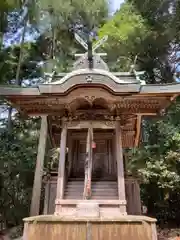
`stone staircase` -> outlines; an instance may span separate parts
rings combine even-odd
[[[118,194],[117,181],[104,181],[100,180],[98,181],[92,181],[92,195],[91,199],[94,200],[118,200]],[[67,183],[65,188],[64,199],[72,199],[81,200],[83,197],[84,184],[84,180],[78,179],[69,179],[68,183]]]

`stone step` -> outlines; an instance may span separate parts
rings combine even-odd
[[[112,190],[108,190],[106,191],[100,190],[100,191],[96,189],[93,189],[92,192],[92,194],[107,195],[105,194],[111,195],[118,194],[118,192],[115,188],[115,190],[110,189]],[[84,189],[81,190],[83,191],[72,190],[66,189],[65,192],[65,194],[76,194],[77,192],[80,193],[84,191]]]
[[[117,182],[115,181],[99,181],[97,182],[92,182],[92,195],[91,199],[96,199],[98,200],[103,199],[107,200],[106,199],[110,200],[111,199],[118,199],[118,193]],[[67,199],[82,199],[83,195],[84,187],[84,181],[69,181],[66,186],[64,198]]]
[[[107,188],[99,187],[92,187],[91,189],[92,191],[96,191],[96,190],[100,192],[102,191],[106,191],[111,192],[118,191],[116,187]],[[74,192],[75,191],[79,191],[77,190],[82,191],[84,190],[84,185],[83,187],[77,186],[79,187],[66,187],[65,191],[68,191],[66,190],[70,191]]]
[[[98,186],[109,187],[117,187],[117,183],[109,183],[103,184],[105,183],[101,184],[103,183],[93,183],[91,184],[93,188],[93,186],[95,186],[100,187]],[[74,183],[71,182],[66,185],[68,186],[84,186],[84,181],[83,183],[79,182],[76,182]]]
[[[92,182],[92,185],[104,185],[102,186],[106,185],[104,186],[109,185],[117,185],[117,182]],[[78,185],[79,184],[84,185],[84,182],[82,181],[74,181],[72,182],[68,182],[68,185]]]
[[[92,195],[91,200],[118,200],[118,196],[93,196]],[[64,199],[74,200],[72,199],[77,200],[82,200],[83,198],[83,196],[64,196]]]
[[[112,192],[102,193],[95,191],[97,192],[92,192],[92,196],[114,196],[118,195],[118,192]],[[68,192],[68,191],[64,193],[66,195],[71,196],[69,195],[73,196],[78,194],[82,195],[82,192],[76,193],[78,192]]]
[[[94,189],[103,190],[101,191],[105,190],[109,191],[113,190],[117,190],[118,189],[117,186],[112,186],[110,187],[106,186],[108,187],[100,186],[93,186],[92,184],[91,189],[93,190]],[[72,186],[67,185],[66,188],[67,189],[71,190],[80,189],[84,189],[84,184],[82,187],[81,185],[77,186],[74,186],[70,185]]]

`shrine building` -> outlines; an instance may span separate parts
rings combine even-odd
[[[48,138],[52,149],[59,149],[59,153],[58,166],[51,169],[48,176],[45,180],[45,193],[43,213],[45,215],[65,216],[71,218],[71,216],[79,217],[83,213],[83,217],[92,217],[104,219],[119,219],[120,216],[128,217],[130,215],[141,215],[141,207],[139,180],[127,175],[126,166],[128,160],[124,154],[125,149],[134,148],[138,147],[141,141],[142,125],[142,119],[145,117],[150,117],[161,115],[180,94],[180,84],[176,83],[170,84],[162,84],[152,85],[140,80],[139,75],[135,71],[115,73],[109,71],[108,65],[103,61],[99,54],[94,53],[93,58],[93,66],[89,67],[89,62],[88,55],[85,54],[76,61],[71,72],[66,74],[56,74],[52,81],[33,87],[13,87],[8,86],[0,87],[0,95],[4,97],[22,115],[41,117],[41,125],[37,158],[35,173],[30,215],[37,216],[40,214],[40,202],[43,183],[44,160]],[[87,203],[92,205],[87,205],[87,213],[83,212],[83,204]],[[88,213],[88,206],[91,206],[91,213]],[[154,240],[157,238],[148,238]]]

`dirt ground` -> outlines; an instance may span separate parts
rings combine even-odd
[[[158,240],[180,240],[180,236],[179,238],[177,235],[180,234],[180,229],[158,229]]]

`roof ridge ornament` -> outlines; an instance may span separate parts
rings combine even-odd
[[[71,72],[67,73],[62,73],[57,75],[55,71],[50,74],[46,75],[47,79],[48,80],[44,83],[47,84],[51,83],[54,84],[61,84],[67,80],[75,75],[81,75],[85,78],[87,83],[92,83],[94,79],[93,78],[93,74],[98,74],[110,77],[112,79],[116,82],[119,83],[137,83],[143,85],[147,84],[141,78],[141,76],[145,73],[142,71],[140,72],[135,70],[137,58],[137,54],[133,62],[129,57],[129,59],[132,64],[128,73],[118,73],[114,72],[114,73],[109,70],[108,65],[103,61],[104,60],[100,57],[106,55],[101,53],[96,53],[96,50],[104,44],[108,39],[108,35],[106,35],[97,41],[93,44],[93,39],[98,39],[91,35],[88,31],[88,35],[86,32],[86,39],[82,36],[81,32],[76,32],[74,33],[75,39],[85,50],[85,53],[79,54],[75,54],[78,58],[73,65],[73,68]],[[52,83],[52,79],[57,78],[59,78],[60,76],[60,80],[58,80]]]
[[[76,33],[74,35],[77,42],[80,43],[81,47],[82,45],[83,47],[87,52],[88,50],[88,46],[86,42]]]
[[[92,43],[92,51],[94,52],[108,40],[108,35],[106,35],[103,37],[93,45]],[[77,42],[80,43],[81,47],[82,45],[83,47],[88,53],[88,45],[76,32],[74,35]],[[88,41],[91,41],[91,43],[93,39],[90,35]],[[104,56],[104,52],[102,55]],[[83,53],[82,55],[84,55]]]
[[[96,53],[96,50],[101,46],[108,40],[108,36],[106,35],[98,41],[93,45],[93,39],[96,39],[91,32],[89,34],[88,32],[87,43],[80,37],[78,33],[74,32],[75,39],[86,51],[85,53],[79,54],[75,54],[75,56],[79,58],[74,64],[74,68],[75,70],[85,68],[93,69],[94,68],[98,68],[103,69],[109,71],[109,69],[107,65],[102,59],[102,58],[100,57],[108,55],[105,53]]]
[[[136,78],[137,81],[141,83],[141,85],[146,85],[146,84],[145,80],[143,80],[139,77],[145,73],[145,71],[136,71],[136,64],[138,56],[138,53],[135,57],[133,64],[130,66],[130,71],[129,72],[134,74]]]

